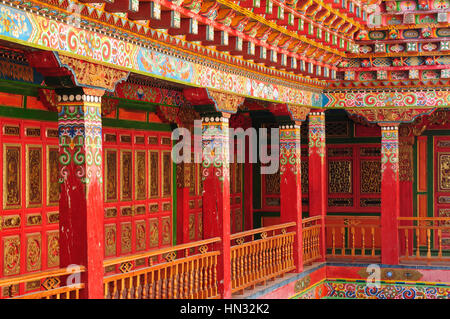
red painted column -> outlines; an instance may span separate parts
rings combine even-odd
[[[394,125],[390,124],[390,126],[381,126],[381,133],[382,137],[381,146],[381,172],[382,176],[381,187],[381,260],[383,264],[395,265],[399,263],[399,245],[398,218],[400,215],[400,198],[399,167],[398,163],[399,153],[399,148],[398,125]]]
[[[325,126],[325,112],[311,112],[309,115],[309,158],[308,164],[309,174],[309,217],[322,216],[321,240],[320,244],[321,250],[322,261],[324,261],[326,256],[325,225],[326,210],[327,206],[326,177],[326,161]]]
[[[101,108],[101,100],[99,96],[88,95],[78,92],[74,94],[60,95],[58,106],[58,117],[60,177],[61,191],[59,207],[60,249],[60,264],[62,268],[71,265],[84,265],[87,271],[80,276],[86,288],[81,291],[80,298],[103,299],[103,266],[104,250],[103,221],[104,216],[103,207],[102,135]],[[89,94],[103,95],[103,91],[90,90]]]
[[[219,292],[222,298],[227,299],[231,298],[231,267],[230,238],[230,191],[229,168],[229,123],[228,114],[224,113],[219,113],[212,116],[202,118],[202,144],[203,160],[202,164],[203,196],[203,229],[204,239],[216,237],[221,237],[221,242],[215,248],[221,251],[218,261],[217,271]]]
[[[303,256],[302,223],[302,203],[301,180],[301,137],[300,126],[301,122],[293,124],[281,125],[280,130],[280,215],[282,223],[292,222],[296,222],[295,230],[296,234],[294,241],[294,263],[296,267],[296,272],[303,272]]]

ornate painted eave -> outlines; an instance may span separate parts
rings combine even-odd
[[[224,64],[220,62],[194,56],[185,52],[180,52],[160,44],[142,46],[134,40],[128,41],[122,38],[117,38],[106,35],[102,32],[93,31],[85,27],[78,28],[59,21],[52,20],[49,16],[44,16],[2,5],[1,9],[5,12],[4,19],[18,23],[23,27],[15,29],[2,28],[0,32],[0,38],[36,48],[55,51],[59,54],[84,60],[90,63],[96,63],[120,70],[164,79],[193,86],[198,86],[238,94],[242,96],[272,101],[280,101],[293,104],[321,107],[321,95],[319,90],[307,88],[295,82],[295,77],[290,81]]]

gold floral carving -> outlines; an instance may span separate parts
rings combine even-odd
[[[169,152],[163,152],[162,155],[162,169],[163,173],[162,180],[162,188],[163,194],[162,192],[163,197],[168,197],[172,195],[172,162],[171,153]]]
[[[352,162],[345,160],[343,161],[328,161],[329,169],[329,193],[352,193]]]
[[[121,253],[127,253],[131,252],[132,247],[132,241],[131,243],[132,237],[132,228],[131,223],[126,222],[128,223],[122,223],[121,228]]]
[[[27,207],[36,207],[42,205],[42,150],[40,146],[31,146],[27,145],[26,156],[26,174],[27,172],[26,181],[27,190],[26,195]]]
[[[305,107],[292,104],[287,104],[288,109],[289,109],[292,114],[292,120],[297,121],[305,121],[310,111],[310,108]]]
[[[49,268],[59,266],[59,232],[57,231],[49,231],[47,235],[47,265]]]
[[[268,194],[273,195],[280,194],[280,176],[279,172],[274,174],[265,174],[265,193]]]
[[[135,199],[138,200],[144,200],[146,197],[146,177],[144,173],[142,173],[146,171],[146,152],[144,151],[136,151],[135,156]]]
[[[136,250],[138,251],[145,250],[146,248],[146,224],[144,220],[140,221],[137,221],[136,224]]]
[[[60,185],[58,182],[59,171],[58,167],[59,159],[59,151],[58,147],[48,147],[47,150],[47,206],[54,205],[59,205]]]
[[[109,225],[105,225],[105,256],[112,256],[116,255],[116,226],[115,224],[111,224]]]
[[[414,120],[418,116],[424,115],[430,111],[430,109],[353,109],[348,111],[354,115],[360,116],[364,118],[370,122],[410,122]]]
[[[438,190],[443,192],[447,192],[450,191],[450,153],[446,153],[440,152],[438,155]]]
[[[129,72],[114,69],[100,64],[96,64],[84,61],[74,58],[66,56],[60,54],[59,58],[62,64],[68,66],[73,72],[78,84],[96,87],[106,89],[112,92],[115,88],[116,84],[124,80],[128,77]]]
[[[150,198],[154,198],[159,196],[159,155],[158,151],[150,151],[149,154],[149,185],[150,187],[149,192],[149,196]]]
[[[4,145],[4,149],[3,158],[4,156],[3,175],[4,184],[3,191],[3,205],[5,209],[12,208],[20,208],[21,204],[21,149],[20,145]]]
[[[132,173],[133,175],[132,166],[132,155],[131,151],[123,151],[121,154],[121,164],[120,168],[121,172],[121,200],[132,200]]]
[[[399,175],[400,181],[413,181],[413,153],[414,137],[399,137]]]
[[[377,194],[381,192],[381,162],[378,160],[362,160],[360,163],[360,192],[364,194]]]
[[[170,217],[163,217],[162,219],[161,217],[162,227],[162,245],[167,245],[171,244],[171,230],[172,232],[171,226],[171,222]]]
[[[108,148],[105,152],[105,176],[106,174],[105,193],[106,201],[108,202],[117,200],[117,150],[108,150]]]
[[[41,267],[41,236],[40,232],[35,234],[31,234],[27,236],[27,250],[26,254],[27,260],[27,271],[35,271],[40,269]]]
[[[210,97],[214,100],[217,111],[221,112],[236,113],[239,106],[243,104],[245,100],[245,97],[240,96],[232,94],[222,92],[210,89],[207,89]]]
[[[4,256],[3,263],[3,275],[7,276],[19,274],[20,270],[20,250],[21,252],[20,237],[17,235],[13,236],[3,238],[3,252]]]
[[[159,245],[159,222],[157,218],[153,219],[150,219],[149,224],[149,233],[150,247],[158,247]]]

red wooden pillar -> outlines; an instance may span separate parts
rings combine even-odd
[[[219,292],[222,298],[227,299],[231,298],[231,268],[230,239],[230,191],[229,168],[229,125],[228,120],[229,114],[223,113],[218,113],[213,116],[202,118],[202,144],[203,160],[202,165],[203,195],[203,229],[204,238],[221,237],[221,242],[216,247],[221,253],[218,259],[217,271]]]
[[[101,106],[101,97],[104,91],[90,90],[89,94],[96,94],[96,96],[86,95],[79,91],[75,94],[59,95],[58,116],[60,177],[61,191],[59,206],[60,252],[60,264],[62,268],[71,265],[82,265],[86,267],[86,271],[81,277],[85,287],[80,294],[82,298],[98,299],[103,297],[103,266],[104,250],[103,221],[104,216],[103,207],[102,137]]]
[[[400,215],[400,193],[399,166],[398,162],[399,154],[399,148],[398,125],[394,125],[390,124],[390,126],[381,126],[381,133],[382,137],[381,146],[381,172],[382,176],[381,187],[381,260],[383,264],[395,265],[399,263],[399,246],[398,223],[398,218]]]
[[[325,225],[326,210],[327,206],[326,177],[326,165],[325,122],[325,112],[311,112],[309,115],[309,160],[308,164],[309,174],[309,217],[322,216],[321,225],[322,225],[321,232],[320,249],[321,251],[322,261],[324,261],[326,256]]]
[[[294,263],[296,267],[296,272],[303,272],[302,219],[302,202],[301,179],[301,137],[300,126],[301,122],[293,124],[285,125],[280,126],[280,210],[281,223],[296,222],[295,230],[296,234],[294,241]]]

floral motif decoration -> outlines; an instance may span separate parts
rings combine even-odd
[[[300,137],[301,139],[300,127],[296,125],[287,125],[281,127],[280,132],[280,175],[283,175],[288,170],[295,174],[299,172],[301,168],[301,160]]]
[[[311,112],[309,118],[309,155],[317,154],[324,159],[325,153],[325,116],[324,112]]]
[[[87,184],[95,177],[102,184],[102,136],[101,113],[100,103],[69,102],[58,104],[59,132],[59,137],[60,153],[59,160],[61,165],[59,182],[64,184],[72,170],[82,183]],[[90,99],[95,97],[87,97]]]

